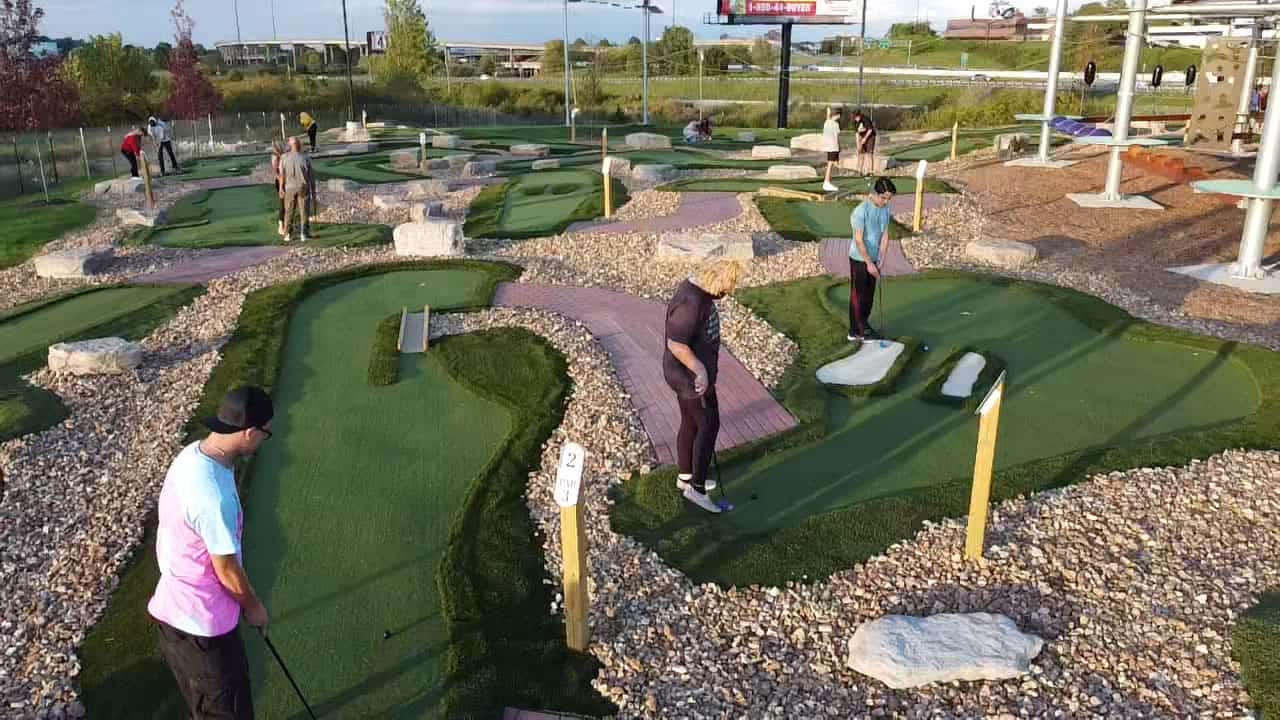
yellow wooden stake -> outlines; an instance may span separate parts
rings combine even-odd
[[[913,216],[913,231],[917,233],[921,232],[923,228],[924,190],[924,182],[918,182],[916,188],[914,209]]]
[[[608,132],[606,127],[602,131],[601,149],[602,153],[602,161],[607,158],[608,154]]]
[[[148,210],[153,210],[155,206],[155,201],[148,160],[144,151],[139,151],[138,158],[144,182],[146,202]]]
[[[604,169],[603,185],[604,195],[604,217],[609,219],[612,215],[612,179],[607,162]]]
[[[564,589],[567,645],[575,651],[586,651],[589,642],[590,632],[587,617],[589,604],[588,589],[585,575],[587,552],[587,543],[581,502],[570,507],[561,508],[563,563],[563,581]]]
[[[950,160],[956,160],[958,156],[958,121],[954,121],[953,125],[951,141]]]
[[[1000,413],[1004,391],[1005,373],[1002,372],[979,408],[980,424],[969,513],[965,556],[970,559],[982,559],[984,550],[984,545]]]
[[[429,350],[430,336],[430,310],[429,305],[424,305],[423,333],[424,341],[423,339],[424,351]]]

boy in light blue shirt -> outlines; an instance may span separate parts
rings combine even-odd
[[[879,275],[883,247],[888,243],[888,229],[892,219],[889,203],[896,191],[896,187],[888,177],[879,177],[875,181],[867,198],[851,214],[852,239],[849,251],[851,284],[848,340],[860,342],[865,339],[879,337],[879,333],[869,325]]]

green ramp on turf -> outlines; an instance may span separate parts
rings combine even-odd
[[[96,218],[96,207],[79,202],[79,193],[92,188],[96,179],[67,180],[50,188],[48,204],[40,191],[0,201],[0,259],[0,270],[21,264],[37,254],[45,245],[66,233],[89,225]]]
[[[800,345],[802,355],[777,392],[802,425],[796,433],[724,456],[724,488],[739,507],[713,519],[689,509],[670,489],[670,478],[658,473],[625,485],[612,516],[615,528],[639,538],[697,581],[713,580],[726,585],[779,584],[804,577],[816,579],[859,562],[916,533],[922,521],[965,515],[978,426],[971,414],[926,401],[924,389],[954,349],[968,345],[996,353],[1008,363],[1009,388],[1003,408],[993,493],[996,500],[1077,481],[1090,472],[1186,461],[1229,448],[1276,444],[1269,427],[1275,422],[1280,365],[1274,354],[1148,325],[1103,302],[1063,289],[966,275],[934,274],[888,279],[871,322],[896,337],[911,337],[933,348],[907,367],[892,395],[859,400],[825,390],[813,377],[816,368],[847,350],[848,285],[813,279],[740,291],[737,297]]]
[[[134,340],[144,337],[197,295],[200,290],[186,287],[118,286],[77,291],[63,296],[31,303],[0,313],[0,442],[48,428],[67,417],[65,409],[56,395],[28,383],[21,377],[47,364],[47,348],[54,343],[113,336]]]
[[[774,232],[789,240],[800,242],[815,242],[834,237],[852,238],[851,215],[861,201],[808,201],[758,196],[754,198],[758,208]],[[892,220],[889,227],[890,238],[897,239],[910,236],[912,232],[896,220]]]
[[[515,176],[506,182],[486,188],[473,201],[469,209],[464,233],[470,238],[524,238],[550,236],[561,233],[575,222],[593,220],[603,215],[603,177],[599,172],[584,170],[549,170]],[[616,212],[628,201],[626,187],[617,178],[612,178],[613,207]]]
[[[136,230],[131,237],[132,242],[182,248],[211,248],[233,246],[280,245],[282,241],[277,228],[279,199],[273,185],[253,185],[192,193],[179,200],[169,212],[167,225]],[[384,244],[391,241],[391,228],[382,225],[313,223],[308,247],[354,247]]]
[[[822,179],[785,181],[768,179],[763,177],[734,177],[730,178],[688,178],[675,181],[659,187],[659,190],[675,192],[755,192],[765,187],[776,187],[822,194]],[[869,193],[875,177],[837,177],[832,180],[841,192]],[[925,192],[952,193],[956,190],[944,181],[933,178],[925,178]],[[916,181],[913,177],[892,177],[898,194],[915,193]]]

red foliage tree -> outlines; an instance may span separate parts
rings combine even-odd
[[[194,21],[185,12],[182,0],[177,1],[171,13],[175,27],[175,46],[170,55],[169,70],[172,77],[166,111],[173,118],[194,119],[221,112],[223,105],[222,95],[205,75],[199,62],[192,39]]]
[[[61,126],[74,122],[78,115],[78,92],[76,86],[61,73],[62,60],[59,56],[36,57],[32,50],[39,36],[38,25],[44,14],[43,10],[32,6],[30,0],[1,0],[0,5],[0,129],[24,131]]]

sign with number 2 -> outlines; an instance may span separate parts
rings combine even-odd
[[[582,475],[586,454],[585,449],[577,443],[569,442],[562,447],[554,492],[556,503],[563,508],[572,507],[578,503]]]

